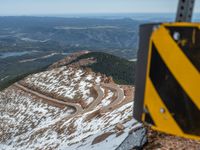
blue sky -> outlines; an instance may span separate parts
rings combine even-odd
[[[159,12],[157,13],[164,12],[175,12],[177,7],[178,0],[0,0],[0,15],[26,15],[59,14],[69,14],[92,13],[148,13],[146,12],[154,13]],[[200,0],[197,0],[195,11],[200,10]]]

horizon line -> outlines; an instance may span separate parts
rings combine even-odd
[[[90,13],[65,13],[45,14],[47,13],[43,14],[0,14],[0,17],[63,17],[72,16],[73,18],[73,15],[77,17],[81,16],[90,15],[124,15],[122,14],[127,15],[132,15],[137,14],[135,15],[144,14],[152,14],[150,15],[154,14],[157,15],[161,14],[176,15],[176,13],[172,12],[98,12],[92,13],[92,12]],[[193,13],[193,16],[198,15],[200,14],[200,12],[195,12],[197,13]]]
[[[90,13],[54,13],[50,14],[52,13],[46,14],[48,13],[40,14],[0,14],[0,16],[53,16],[58,15],[56,16],[63,15],[110,15],[125,14],[176,14],[172,12],[96,12],[98,13],[94,12],[96,13],[88,12]]]

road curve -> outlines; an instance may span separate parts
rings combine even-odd
[[[102,108],[103,113],[104,112],[110,110],[110,108],[111,108],[119,104],[120,102],[121,104],[121,102],[124,98],[124,91],[115,84],[109,83],[111,84],[106,84],[102,83],[102,86],[110,89],[116,91],[117,95],[117,98],[113,101],[115,102],[113,102],[109,105],[105,107]]]
[[[75,114],[76,112],[76,114],[82,112],[83,110],[81,106],[79,105],[81,104],[77,104],[64,101],[56,99],[50,97],[39,93],[30,89],[29,89],[26,87],[18,83],[13,84],[20,89],[24,91],[32,94],[37,96],[38,97],[42,98],[43,99],[54,103],[63,105],[75,108],[76,110]]]
[[[61,121],[69,119],[81,114],[94,110],[102,100],[104,96],[104,92],[102,91],[101,86],[109,88],[116,91],[117,93],[117,97],[114,102],[110,105],[106,107],[102,108],[103,112],[110,110],[110,108],[111,108],[120,103],[124,98],[124,94],[123,90],[119,88],[119,87],[114,84],[106,84],[102,83],[101,85],[95,85],[94,88],[96,91],[98,96],[97,97],[89,107],[85,109],[82,108],[80,104],[73,103],[61,101],[62,100],[55,99],[39,93],[30,89],[29,89],[18,83],[16,83],[13,85],[20,89],[24,91],[37,96],[43,99],[54,103],[61,104],[67,106],[72,107],[76,109],[75,113],[74,113],[70,115],[68,114],[61,117],[55,120],[55,121],[45,125],[42,127],[38,127],[32,130],[31,133],[35,132],[39,132],[42,129],[44,129],[50,126],[52,126]]]
[[[97,106],[102,100],[104,96],[104,93],[101,89],[100,85],[95,85],[94,88],[97,92],[98,97],[97,95],[97,97],[87,109],[85,109],[85,111],[89,111],[95,109]]]
[[[72,103],[56,99],[53,98],[42,94],[32,90],[33,89],[28,89],[28,88],[18,83],[13,84],[20,89],[24,91],[32,94],[45,100],[52,102],[56,104],[59,104],[75,108],[76,110],[76,112],[72,115],[74,116],[82,113],[85,112],[93,110],[101,101],[103,98],[104,94],[100,87],[100,85],[95,85],[94,88],[96,91],[98,96],[97,97],[92,103],[89,107],[83,110],[83,109],[80,104]]]
[[[96,107],[102,100],[104,96],[104,93],[101,88],[101,85],[103,87],[108,88],[114,91],[116,91],[117,95],[117,97],[112,104],[105,107],[101,109],[105,111],[106,111],[110,109],[110,107],[112,107],[120,103],[124,98],[124,91],[117,86],[117,85],[109,83],[111,84],[100,83],[102,84],[100,85],[95,85],[94,88],[96,91],[98,96],[97,97],[88,108],[84,109],[82,108],[80,104],[72,103],[56,99],[45,95],[28,88],[18,83],[13,84],[20,89],[24,91],[32,94],[45,100],[53,103],[56,104],[67,106],[75,108],[75,113],[72,115],[74,116],[79,114],[82,113],[86,112],[91,111],[96,108]]]

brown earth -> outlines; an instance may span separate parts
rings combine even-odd
[[[67,57],[53,64],[49,67],[49,69],[53,69],[58,68],[62,66],[65,66],[69,64],[73,61],[78,57],[84,54],[86,54],[90,52],[88,51],[82,51],[78,52],[71,54]]]
[[[200,141],[190,140],[192,139],[187,139],[180,137],[167,134],[156,131],[153,130],[148,127],[147,129],[148,129],[147,135],[148,137],[148,142],[143,149],[144,150],[178,150],[200,150]]]
[[[64,101],[59,99],[53,98],[48,95],[44,95],[43,93],[40,93],[22,85],[19,83],[15,83],[14,86],[24,91],[40,98],[44,100],[44,102],[46,102],[50,104],[55,104],[53,105],[63,108],[61,107],[66,106],[74,108],[76,110],[70,115],[66,117],[69,118],[74,117],[77,115],[81,114],[94,110],[101,102],[104,96],[104,94],[100,87],[100,85],[94,85],[94,90],[96,91],[97,95],[96,99],[86,108],[82,108],[80,104],[78,103],[74,103],[70,101]],[[103,88],[105,87],[113,91],[117,95],[113,102],[108,106],[110,107],[104,107],[100,110],[96,111],[93,113],[89,114],[89,115],[86,120],[89,120],[102,114],[102,112],[104,113],[108,111],[113,110],[117,107],[119,107],[131,101],[132,101],[133,97],[125,98],[124,93],[124,89],[121,89],[118,85],[110,83],[109,84],[101,83],[101,87]],[[132,90],[132,92],[130,91],[132,94],[133,92]],[[129,94],[128,94],[129,96],[131,95]],[[61,118],[60,122],[62,120]]]
[[[105,133],[97,137],[92,141],[92,145],[99,143],[103,141],[111,135],[115,133],[112,132],[109,132]]]

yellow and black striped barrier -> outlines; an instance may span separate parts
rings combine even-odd
[[[136,92],[134,112],[134,117],[140,121],[144,121],[152,125],[152,128],[164,132],[188,138],[200,140],[200,67],[200,24],[186,23],[167,23],[169,24],[153,25],[143,25],[140,30],[143,38],[140,42],[140,49],[138,54],[138,58],[136,86]],[[148,38],[144,36],[150,36]],[[146,48],[143,44],[146,44]]]

